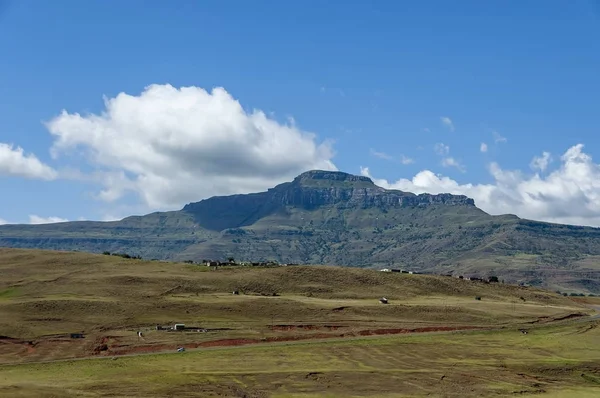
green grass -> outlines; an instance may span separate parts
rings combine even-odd
[[[502,284],[485,284],[438,276],[410,275],[341,267],[213,268],[179,263],[133,260],[112,256],[6,249],[0,249],[0,334],[17,340],[0,339],[0,396],[197,396],[300,397],[323,396],[341,397],[360,396],[483,396],[541,389],[558,394],[562,391],[588,392],[597,387],[600,331],[596,323],[581,321],[558,325],[551,319],[574,313],[592,313],[591,309],[579,303],[595,304],[596,298],[573,299],[540,290]],[[449,325],[486,327],[488,331],[443,333],[347,338],[377,329],[412,328]],[[177,323],[230,330],[202,333],[171,333],[152,330],[155,324]],[[259,344],[239,347],[206,347],[216,340],[249,339]],[[158,354],[130,357],[119,355],[140,352],[174,351],[180,345],[193,348],[182,354]],[[312,338],[284,343],[259,343],[263,338]],[[85,331],[86,339],[69,339],[49,335]],[[310,329],[270,330],[273,324],[310,326]],[[106,354],[93,353],[103,340],[109,349]],[[102,359],[71,360],[94,355],[108,356]],[[377,301],[382,295],[391,299],[386,306]],[[135,331],[143,330],[146,338],[138,340]],[[523,326],[531,332],[525,336],[517,330]],[[235,289],[242,291],[238,297],[230,293]],[[67,361],[46,363],[58,359]]]
[[[285,396],[308,397],[326,393],[333,397],[354,396],[423,396],[427,394],[454,396],[480,396],[494,393],[503,395],[523,391],[532,393],[541,389],[556,397],[574,391],[591,396],[599,391],[597,381],[600,362],[599,327],[583,334],[584,324],[536,329],[526,336],[515,330],[496,332],[479,332],[357,339],[350,341],[298,343],[198,351],[182,353],[120,358],[114,362],[109,359],[9,366],[0,366],[0,394],[16,386],[24,390],[62,387],[78,394],[94,392],[106,395],[154,396],[176,391],[180,392],[205,391],[207,395],[239,389],[251,396]]]
[[[15,287],[7,287],[9,288],[0,289],[0,300],[7,300],[18,295],[19,291],[19,289]]]

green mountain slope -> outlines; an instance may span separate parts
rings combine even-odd
[[[566,291],[600,292],[600,260],[600,229],[551,224],[524,220],[512,215],[491,216],[476,207],[472,199],[449,194],[419,195],[377,187],[369,178],[337,172],[311,171],[265,192],[212,198],[186,205],[182,210],[128,218],[115,222],[73,222],[45,225],[14,225],[0,226],[0,246],[67,250],[124,252],[146,258],[185,260],[222,259],[229,257],[251,261],[274,260],[287,263],[332,264],[369,267],[394,267],[431,272],[486,276],[492,274],[513,282],[524,282]]]

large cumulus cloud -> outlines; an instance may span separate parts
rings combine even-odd
[[[115,201],[130,191],[140,195],[149,208],[159,209],[174,206],[214,195],[251,192],[266,189],[277,183],[288,180],[309,169],[336,170],[332,162],[333,152],[328,142],[318,143],[315,135],[301,130],[293,122],[279,123],[259,110],[247,111],[224,88],[215,88],[210,92],[198,87],[175,88],[170,85],[150,85],[139,95],[119,94],[113,98],[105,98],[105,110],[100,114],[85,115],[64,111],[46,124],[55,140],[51,151],[54,157],[81,151],[93,166],[100,170],[94,175],[104,186],[98,197],[108,201]]]
[[[477,206],[492,214],[515,214],[521,217],[552,222],[582,225],[600,226],[600,165],[595,163],[590,155],[584,153],[582,143],[568,149],[560,158],[560,164],[555,170],[544,176],[538,173],[527,175],[520,171],[503,170],[497,163],[489,164],[489,171],[494,179],[493,184],[461,184],[451,178],[439,175],[427,170],[419,172],[411,179],[400,179],[396,181],[374,178],[374,182],[382,187],[418,193],[444,193],[463,194],[475,199]],[[541,157],[533,158],[538,169],[545,170],[550,160],[550,153],[543,153]],[[361,174],[368,176],[372,176],[368,168],[361,168]]]

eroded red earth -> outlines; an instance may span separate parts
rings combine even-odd
[[[265,343],[323,339],[383,335],[416,333],[435,332],[444,332],[465,330],[482,329],[481,327],[469,326],[458,326],[454,327],[441,326],[437,327],[427,327],[406,329],[402,328],[388,329],[369,329],[352,332],[338,334],[326,333],[315,333],[303,335],[265,337],[261,339],[221,339],[196,343],[189,343],[182,346],[188,349],[192,349],[206,347],[215,347],[238,346]],[[115,344],[109,347],[108,351],[103,355],[128,355],[142,353],[168,351],[172,351],[178,348],[174,345],[167,344],[161,345],[138,345],[136,346]],[[274,327],[273,330],[283,330],[287,331],[302,330],[316,330],[322,327],[317,325],[285,325],[284,329]],[[324,327],[329,330],[335,330],[341,328],[341,325],[334,328]]]

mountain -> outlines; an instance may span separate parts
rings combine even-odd
[[[114,222],[72,222],[42,225],[0,225],[0,246],[98,252],[124,252],[152,259],[193,260],[233,258],[250,261],[273,260],[286,263],[331,264],[367,267],[392,267],[429,272],[479,276],[496,275],[508,282],[522,282],[565,291],[600,292],[600,229],[545,223],[521,219],[513,215],[492,216],[477,208],[469,197],[446,194],[416,194],[377,187],[370,178],[345,173],[314,170],[304,173],[292,180],[260,193],[215,197],[186,205],[182,210],[130,217]]]

